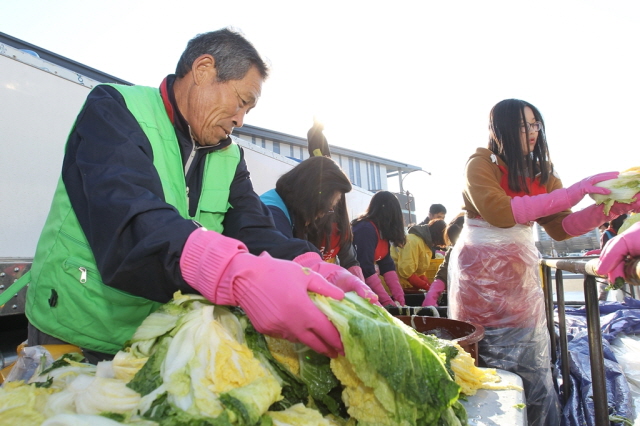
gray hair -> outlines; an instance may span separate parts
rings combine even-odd
[[[178,62],[175,73],[178,78],[182,78],[189,73],[195,60],[206,53],[214,57],[217,74],[217,81],[222,82],[242,79],[253,65],[265,80],[268,76],[269,70],[267,65],[260,56],[255,47],[238,32],[226,28],[220,30],[199,34],[189,41],[186,48]]]

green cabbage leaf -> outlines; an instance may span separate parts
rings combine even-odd
[[[446,354],[435,350],[421,335],[381,308],[371,304],[353,293],[347,293],[344,299],[340,301],[313,294],[312,300],[338,329],[344,346],[345,356],[331,361],[335,374],[347,388],[342,396],[348,400],[348,413],[357,419],[360,426],[377,425],[453,425],[466,424],[466,411],[457,401],[460,393],[460,388],[451,377],[445,365]]]
[[[595,201],[597,205],[604,204],[604,214],[608,215],[614,202],[629,204],[635,202],[640,191],[640,166],[625,170],[619,174],[618,178],[597,183],[595,186],[610,189],[611,194],[590,194],[591,198]]]

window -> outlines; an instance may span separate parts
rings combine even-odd
[[[266,149],[266,142],[264,138],[261,138],[261,147]]]
[[[273,144],[273,152],[280,154],[280,143],[276,141],[274,141]]]
[[[356,159],[355,162],[355,168],[356,168],[355,172],[355,176],[356,180],[355,185],[362,187],[361,186],[361,176],[360,165],[360,161]]]
[[[376,183],[375,165],[372,161],[369,164],[369,190],[373,191],[379,189]]]
[[[289,155],[290,157],[294,157],[294,148],[292,144],[289,145],[290,150],[289,151]]]
[[[302,160],[303,158],[303,151],[301,145],[299,148],[299,156],[298,158]]]
[[[254,144],[255,146],[256,142],[256,137],[254,136],[252,136],[252,141],[251,139],[252,144]]]
[[[348,165],[349,163],[349,177],[352,184],[355,184],[354,167],[354,162],[353,158],[349,158]]]

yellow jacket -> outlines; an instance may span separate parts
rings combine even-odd
[[[405,247],[400,248],[392,245],[390,249],[391,256],[395,263],[399,280],[403,288],[414,288],[407,279],[414,273],[419,276],[425,276],[431,260],[432,254],[432,250],[422,236],[412,232],[407,235]],[[417,225],[411,229],[421,226],[425,226],[427,234],[429,232],[426,225]],[[430,233],[428,237],[430,243]]]

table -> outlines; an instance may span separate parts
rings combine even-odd
[[[526,404],[524,391],[510,389],[504,390],[491,390],[479,389],[475,395],[467,397],[466,401],[461,399],[460,401],[467,411],[469,422],[469,426],[527,426],[526,413],[526,408],[517,408],[517,404]],[[521,387],[523,386],[521,378],[517,374],[498,369],[496,370],[501,379],[501,383],[513,384]]]

